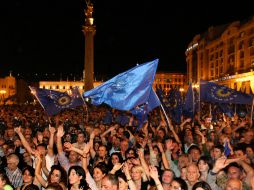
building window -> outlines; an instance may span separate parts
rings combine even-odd
[[[240,60],[240,68],[244,68],[244,60]]]
[[[243,36],[244,38],[245,32],[241,32],[240,35],[241,39]]]
[[[244,51],[241,51],[240,53],[240,57],[241,59],[244,58]]]
[[[224,56],[223,55],[223,50],[221,50],[220,53],[220,57]]]
[[[214,75],[214,70],[211,70],[211,77],[215,76]]]
[[[254,54],[254,47],[251,47],[250,50],[250,56],[253,56]]]
[[[244,48],[244,42],[242,40],[239,44],[238,48],[239,50]]]
[[[254,37],[253,37],[249,39],[248,43],[249,47],[254,46]]]

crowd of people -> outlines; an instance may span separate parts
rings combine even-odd
[[[95,190],[146,190],[150,189],[167,190],[254,190],[254,130],[248,114],[243,117],[236,114],[232,117],[218,112],[215,120],[211,121],[210,116],[197,114],[194,118],[182,117],[181,123],[176,124],[164,115],[160,108],[154,109],[149,115],[148,119],[138,131],[138,119],[130,113],[112,109],[104,105],[98,107],[89,105],[86,113],[83,107],[69,110],[65,110],[55,116],[49,117],[39,105],[13,105],[0,107],[0,189],[9,190],[36,190],[40,189],[59,190],[84,190],[88,189]]]

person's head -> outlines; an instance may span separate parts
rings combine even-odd
[[[239,146],[235,146],[237,147],[234,147],[234,154],[236,158],[239,158],[244,156],[245,154],[245,152],[244,147]]]
[[[132,167],[131,170],[131,176],[134,181],[142,180],[141,179],[143,173],[143,169],[142,166],[141,166],[136,165]]]
[[[42,143],[40,145],[39,143],[36,147],[37,152],[38,151],[40,155],[46,155],[47,151],[47,147],[46,144]]]
[[[213,163],[212,165],[212,160],[207,156],[201,156],[198,162],[198,167],[200,172],[208,172],[211,168],[212,170]]]
[[[237,179],[241,180],[243,176],[242,175],[242,167],[238,164],[235,162],[234,162],[230,164],[225,168],[226,170],[226,174],[227,172],[228,179]]]
[[[32,183],[28,185],[23,189],[26,190],[39,190],[39,187],[36,185]]]
[[[0,189],[4,189],[4,186],[8,184],[9,186],[11,184],[7,175],[6,176],[6,172],[1,172],[0,175]]]
[[[87,188],[87,184],[85,178],[86,178],[86,174],[83,168],[80,166],[74,165],[76,166],[72,166],[69,168],[68,175],[68,185],[70,189],[72,185],[73,186],[78,186],[80,190],[82,187],[82,189],[86,189]]]
[[[246,144],[250,144],[254,137],[254,132],[251,130],[249,130],[245,132],[244,135],[244,141]]]
[[[119,181],[117,177],[118,176],[116,176],[112,174],[107,174],[107,175],[103,177],[102,182],[102,190],[118,190],[119,188]]]
[[[229,179],[226,184],[226,186],[225,190],[242,190],[243,188],[242,189],[242,184],[241,180],[237,179]]]
[[[180,170],[180,176],[183,180],[187,180],[187,167],[182,167]]]
[[[67,174],[65,170],[59,165],[53,165],[51,168],[50,173],[49,171],[48,182],[51,183],[63,183],[66,187],[67,183]]]
[[[119,183],[119,190],[128,190],[128,182],[126,177],[124,173],[121,173],[117,175]]]
[[[254,147],[250,145],[247,145],[245,151],[249,159],[250,158],[254,158]]]
[[[210,186],[207,182],[203,181],[202,181],[195,183],[192,188],[192,190],[212,190]]]
[[[100,162],[94,167],[93,172],[93,177],[95,181],[96,182],[100,182],[104,176],[108,173],[108,169],[107,165],[103,162]]]
[[[192,184],[197,182],[200,176],[199,170],[197,166],[198,165],[193,164],[189,164],[191,165],[187,166],[187,179],[189,183],[193,183]]]
[[[183,154],[179,156],[181,157],[178,158],[178,166],[180,169],[184,167],[188,167],[187,166],[189,163],[189,159],[187,154]]]
[[[192,161],[197,163],[197,162],[199,159],[201,155],[201,151],[199,147],[195,145],[192,145],[188,150],[188,154],[189,154],[192,160]]]
[[[170,184],[172,180],[174,177],[175,176],[173,171],[169,169],[165,169],[163,172],[162,177],[162,183],[166,184]]]
[[[24,183],[25,183],[29,184],[33,182],[35,175],[35,169],[31,166],[26,166],[22,171],[23,184]]]
[[[135,149],[133,148],[128,148],[125,152],[125,158],[136,157],[137,157],[137,154]]]
[[[217,145],[215,145],[213,149],[213,155],[215,160],[216,160],[222,156],[224,151],[224,149],[223,145],[219,144]]]
[[[170,190],[188,190],[188,187],[186,181],[181,178],[174,178],[171,183],[170,186]]]
[[[114,165],[117,163],[122,163],[123,161],[123,159],[120,153],[121,152],[115,152],[113,153],[112,153],[110,157],[110,162],[111,160],[113,166]]]
[[[50,183],[46,188],[46,190],[63,190],[62,186],[58,183]]]
[[[23,161],[27,163],[27,164],[32,162],[32,158],[28,152],[24,152],[23,155]]]
[[[122,152],[125,152],[128,148],[129,145],[127,140],[122,140],[120,144],[120,148]]]
[[[69,162],[73,164],[74,163],[78,162],[79,157],[78,153],[74,152],[75,151],[70,151],[69,154],[68,159],[69,157]]]
[[[160,139],[164,139],[164,138],[166,134],[166,133],[165,129],[161,128],[159,129],[157,134]]]
[[[104,158],[107,154],[107,149],[105,145],[100,145],[98,149],[98,153],[99,157]]]
[[[14,153],[10,154],[7,158],[7,168],[12,171],[15,171],[17,169],[19,162],[19,157],[15,154]]]
[[[78,132],[77,138],[77,142],[80,143],[80,144],[85,142],[85,137],[84,133],[80,132],[79,134]]]

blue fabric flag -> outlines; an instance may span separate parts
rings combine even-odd
[[[227,158],[230,154],[231,152],[231,149],[230,149],[227,141],[224,146],[224,153]]]
[[[183,107],[184,113],[185,115],[192,118],[194,117],[195,109],[194,94],[193,89],[191,81],[190,83],[186,94],[185,103]]]
[[[200,97],[201,101],[205,101],[215,103],[224,103],[243,104],[252,104],[253,96],[251,95],[245,94],[241,92],[235,90],[222,85],[219,85],[215,83],[206,81],[201,81],[200,84]]]
[[[156,60],[138,65],[131,69],[116,76],[93,89],[84,93],[84,97],[87,97],[91,99],[91,103],[95,105],[99,105],[103,103],[107,104],[113,108],[120,110],[126,110],[124,111],[130,110],[138,106],[147,102],[149,98],[151,91],[156,71],[158,64],[158,58]]]
[[[234,111],[232,107],[232,105],[228,104],[218,104],[222,112],[223,113],[227,115],[229,117],[233,117],[234,115]]]
[[[148,119],[148,115],[150,111],[151,111],[155,108],[161,105],[161,103],[159,99],[153,89],[152,90],[149,97],[148,101],[146,103],[136,107],[137,108],[132,109],[131,112],[134,116],[135,115],[138,120],[138,126],[137,130],[138,130],[142,127],[144,122]]]
[[[172,91],[171,89],[169,95],[168,99],[169,97],[170,107],[170,114],[173,121],[177,123],[181,123],[181,118],[183,110],[183,104],[182,97],[180,91],[176,89],[172,89]]]
[[[74,108],[78,106],[80,106],[84,104],[83,100],[79,92],[77,87],[74,88],[69,91],[69,93],[65,92],[60,92],[52,90],[43,89],[35,87],[30,87],[30,88],[32,92],[40,103],[46,112],[49,116],[55,115],[61,111],[62,110],[70,108]]]

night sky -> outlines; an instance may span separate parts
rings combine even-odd
[[[172,71],[186,72],[185,51],[188,45],[196,34],[205,32],[211,25],[215,26],[229,23],[238,20],[244,20],[254,15],[253,7],[249,4],[243,1],[236,3],[229,1],[225,3],[221,1],[179,1],[175,2],[166,0],[138,0],[134,1],[116,0],[94,0],[95,22],[97,29],[95,37],[95,75],[98,80],[103,79],[105,80],[136,65],[138,63],[142,63],[159,57],[158,71]],[[12,71],[13,75],[29,80],[52,79],[67,79],[72,80],[74,76],[76,80],[80,79],[84,65],[84,36],[81,30],[84,22],[84,15],[85,1],[69,0],[46,0],[42,1],[32,0],[9,0],[1,2],[0,9],[0,21],[1,25],[0,36],[0,76],[2,77]]]

